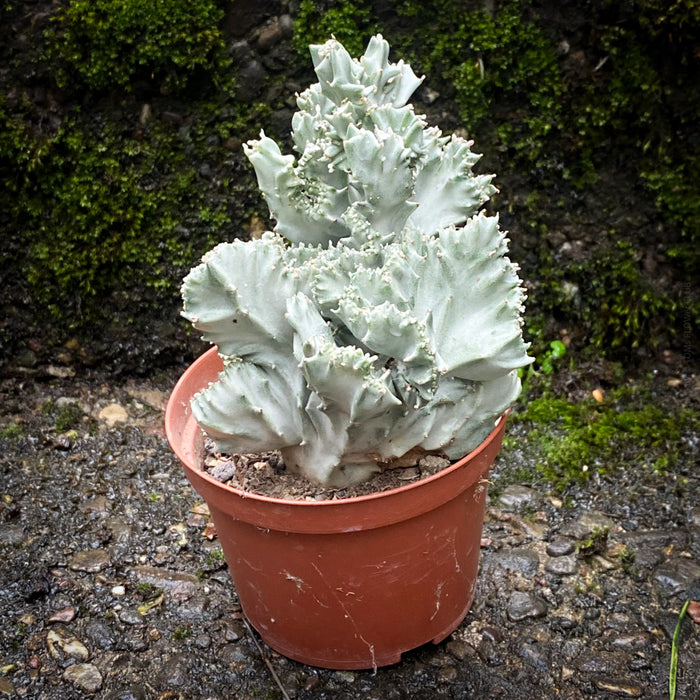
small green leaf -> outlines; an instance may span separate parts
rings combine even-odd
[[[675,628],[672,641],[671,658],[669,676],[669,696],[670,700],[675,700],[676,692],[677,667],[678,661],[678,647],[682,622],[688,608],[690,600],[686,600],[679,614],[678,620]]]

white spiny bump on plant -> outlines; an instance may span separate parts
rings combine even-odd
[[[197,421],[223,452],[281,450],[287,468],[323,485],[340,486],[361,481],[410,451],[436,452],[457,459],[478,446],[521,391],[516,369],[531,363],[521,332],[524,291],[497,220],[478,211],[495,190],[490,175],[473,175],[472,168],[479,158],[465,139],[444,136],[406,103],[421,81],[407,64],[388,62],[389,45],[376,35],[359,61],[352,59],[336,39],[310,49],[319,82],[300,94],[291,133],[297,156],[283,155],[275,142],[263,134],[245,147],[276,225],[259,239],[222,244],[209,251],[183,282],[184,314],[225,359],[219,379],[193,398],[192,409]]]

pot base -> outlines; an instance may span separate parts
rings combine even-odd
[[[466,616],[471,606],[472,600],[455,622],[446,630],[435,638],[415,646],[410,646],[401,650],[391,649],[383,652],[375,650],[370,644],[367,648],[367,653],[363,658],[341,659],[336,656],[320,655],[300,655],[297,648],[285,645],[277,645],[274,641],[267,638],[257,630],[263,640],[273,650],[289,659],[315,667],[334,670],[366,670],[395,665],[401,662],[403,654],[430,643],[436,645],[441,643],[459,626]]]

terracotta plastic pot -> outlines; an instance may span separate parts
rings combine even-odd
[[[461,623],[472,603],[476,583],[486,491],[486,475],[499,450],[506,422],[504,416],[479,448],[438,474],[393,490],[354,498],[320,502],[288,501],[251,494],[220,483],[201,470],[204,438],[190,411],[190,397],[214,380],[223,366],[214,347],[186,370],[169,399],[166,415],[167,436],[193,487],[207,502],[245,615],[268,645],[285,656],[310,665],[336,669],[374,668],[399,662],[402,653],[430,641],[439,643]]]

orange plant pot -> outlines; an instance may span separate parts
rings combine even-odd
[[[217,481],[202,470],[203,435],[190,410],[190,398],[216,378],[223,365],[214,347],[186,369],[172,393],[166,411],[166,434],[193,487],[207,501],[244,614],[269,646],[285,656],[310,665],[334,669],[365,669],[398,663],[402,653],[431,641],[438,644],[460,624],[472,604],[476,584],[485,502],[487,473],[500,449],[506,421],[502,416],[493,431],[476,450],[437,474],[399,488],[355,498],[314,502],[281,500],[244,492]]]

